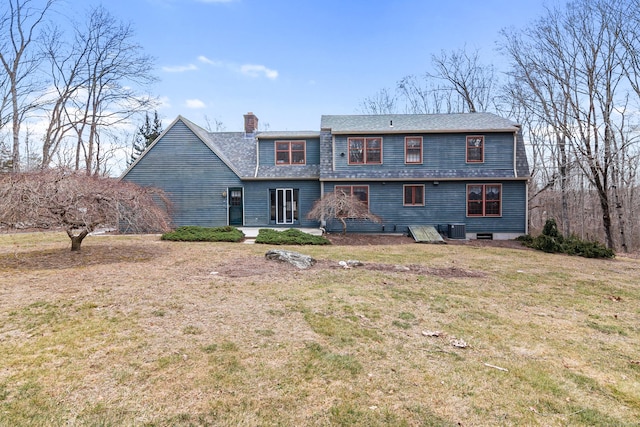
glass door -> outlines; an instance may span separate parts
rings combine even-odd
[[[297,206],[298,190],[289,188],[279,188],[277,189],[271,190],[271,220],[278,224],[294,224],[297,219],[298,214],[297,211]]]

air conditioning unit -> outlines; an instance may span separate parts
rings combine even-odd
[[[448,224],[448,232],[447,234],[449,239],[466,239],[466,228],[465,224],[458,223],[460,224]]]

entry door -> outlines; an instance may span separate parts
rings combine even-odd
[[[295,203],[294,197],[294,193],[293,189],[276,189],[276,224],[294,224],[294,212],[296,208]]]
[[[228,194],[229,208],[229,225],[239,226],[243,226],[243,193],[242,188],[230,188]]]

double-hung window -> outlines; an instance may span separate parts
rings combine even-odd
[[[466,136],[466,159],[467,163],[480,163],[484,162],[484,136]]]
[[[501,216],[501,198],[502,188],[501,184],[469,184],[467,187],[467,216],[492,216],[494,217]]]
[[[334,190],[337,194],[341,192],[349,196],[354,196],[358,198],[365,206],[369,206],[369,186],[354,186],[340,185],[336,185]]]
[[[404,185],[404,203],[403,201],[404,206],[424,206],[424,185]]]
[[[410,164],[421,164],[423,160],[422,159],[422,155],[423,137],[405,137],[405,163]]]
[[[276,153],[276,165],[304,165],[306,162],[306,147],[305,141],[276,141],[275,145]]]
[[[349,164],[382,164],[382,137],[354,137],[352,138],[348,138],[348,149],[349,153],[348,160]]]

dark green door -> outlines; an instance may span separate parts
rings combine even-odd
[[[229,225],[239,226],[243,226],[243,193],[242,188],[230,188],[228,193],[229,201]]]

